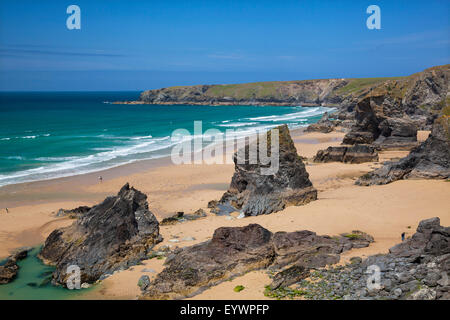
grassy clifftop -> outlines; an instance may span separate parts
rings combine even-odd
[[[342,106],[354,104],[360,99],[368,95],[383,95],[388,94],[397,99],[404,99],[410,97],[413,101],[418,101],[415,91],[422,95],[434,90],[433,85],[438,86],[441,91],[444,86],[448,86],[448,76],[450,72],[450,64],[431,68],[410,76],[402,77],[337,79],[325,79],[294,81],[276,81],[235,84],[213,85],[180,86],[144,91],[140,98],[140,103],[161,104],[189,104],[210,105],[255,104],[278,105],[325,105]],[[430,101],[424,99],[423,105],[428,106]]]

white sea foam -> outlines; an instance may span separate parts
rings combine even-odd
[[[228,123],[220,124],[217,126],[224,127],[242,127],[251,126],[257,124],[257,122],[242,122],[240,123]]]
[[[97,135],[96,137],[109,140],[116,140],[126,145],[113,147],[98,147],[90,150],[99,152],[86,156],[48,157],[40,157],[32,160],[49,163],[44,166],[12,173],[0,175],[0,186],[8,184],[56,178],[98,171],[141,160],[162,157],[170,155],[170,148],[179,143],[199,138],[209,139],[212,135],[204,135],[182,136],[177,140],[172,140],[171,136],[157,137],[150,135],[133,137],[106,135]],[[281,115],[275,115],[222,121],[215,126],[227,129],[221,133],[225,139],[239,139],[278,126],[280,122],[288,123],[289,127],[304,127],[309,118],[322,114],[333,109],[321,107],[303,108],[297,112]],[[31,135],[16,138],[29,139],[35,139],[38,135]],[[12,138],[1,138],[1,140],[8,140]],[[48,137],[49,133],[40,135]],[[20,160],[18,156],[13,159]]]

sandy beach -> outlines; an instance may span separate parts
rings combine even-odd
[[[337,163],[315,164],[311,159],[319,149],[340,145],[345,133],[337,132],[327,134],[293,131],[292,136],[299,154],[309,159],[305,163],[312,182],[319,192],[318,199],[304,206],[287,208],[281,212],[263,216],[232,220],[210,214],[206,218],[159,228],[164,240],[157,247],[164,245],[187,246],[210,239],[215,229],[222,226],[240,226],[257,223],[273,232],[282,231],[310,230],[321,234],[334,235],[359,229],[374,236],[375,242],[367,248],[349,251],[342,255],[341,264],[353,256],[363,257],[377,253],[385,253],[392,246],[400,241],[400,234],[405,231],[408,237],[413,234],[420,220],[436,216],[440,217],[442,225],[450,225],[449,199],[450,183],[436,180],[405,180],[383,186],[361,187],[353,184],[356,178],[379,166],[384,161],[405,156],[408,151],[396,151],[382,152],[378,163],[350,164]],[[59,208],[69,209],[82,205],[93,205],[100,202],[108,195],[114,194],[127,182],[148,195],[149,207],[159,220],[180,211],[189,213],[201,208],[207,211],[207,204],[210,200],[219,199],[229,185],[234,169],[233,164],[193,165],[172,165],[169,158],[150,161],[144,161],[96,173],[52,180],[0,187],[1,212],[0,217],[0,257],[6,257],[10,251],[18,247],[40,245],[54,229],[72,224],[73,220],[55,217]],[[135,299],[140,293],[136,284],[141,275],[146,274],[151,278],[163,269],[164,260],[152,259],[124,271],[118,272],[105,280],[94,290],[85,295],[85,299]],[[264,286],[271,282],[263,271],[254,271],[209,289],[193,298],[198,299],[264,299]],[[237,285],[242,285],[246,288],[238,293],[232,290]],[[428,132],[419,132],[418,139],[424,141]],[[194,237],[195,241],[182,241],[187,237]],[[100,174],[104,178],[101,184],[97,178]],[[176,243],[168,241],[175,238],[181,240]],[[143,268],[155,271],[143,273]],[[5,213],[4,207],[9,208],[9,213]]]

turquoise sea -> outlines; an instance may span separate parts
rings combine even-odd
[[[331,109],[322,107],[280,106],[205,106],[171,105],[142,105],[110,104],[114,101],[137,100],[140,92],[71,92],[27,93],[0,93],[0,186],[17,183],[55,178],[96,171],[139,160],[163,157],[169,155],[173,145],[180,142],[170,140],[172,133],[175,129],[185,128],[193,134],[194,121],[202,121],[203,132],[211,128],[216,128],[224,132],[228,129],[233,129],[239,137],[258,128],[269,128],[286,122],[291,127],[305,126],[320,119],[322,113]]]
[[[76,290],[71,290],[64,288],[61,286],[55,286],[51,284],[51,275],[54,270],[53,267],[45,265],[37,256],[40,251],[41,247],[37,247],[30,251],[27,258],[18,262],[20,268],[17,277],[11,283],[0,285],[0,300],[48,300],[71,299],[79,299],[84,294],[97,288],[94,286],[88,289]],[[1,266],[5,261],[0,261]]]

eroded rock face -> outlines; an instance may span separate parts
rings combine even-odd
[[[300,292],[304,292],[303,297],[307,299],[382,300],[419,300],[450,299],[450,227],[444,227],[440,225],[440,221],[437,217],[421,221],[415,234],[410,238],[391,248],[388,254],[379,254],[363,259],[356,257],[348,265],[331,266],[324,269],[317,269],[309,275],[309,280],[305,279],[302,269],[289,268],[276,275],[273,282],[274,288],[291,285]],[[375,286],[374,269],[380,274]]]
[[[304,130],[307,132],[314,132],[329,133],[333,131],[340,121],[334,121],[330,120],[328,112],[325,112],[322,116],[322,118],[316,123],[310,125]]]
[[[293,232],[277,232],[273,238],[273,243],[276,255],[273,266],[277,268],[283,267],[292,263],[303,266],[307,268],[312,268],[323,267],[329,264],[333,264],[339,262],[340,258],[340,253],[356,248],[368,247],[370,243],[374,241],[373,237],[365,233],[358,231],[354,231],[349,234],[344,234],[337,237],[321,236],[312,231],[304,230]]]
[[[392,97],[388,95],[382,95],[378,96],[369,96],[357,103],[355,114],[356,123],[346,135],[343,140],[343,144],[369,144],[374,143],[381,148],[409,148],[414,147],[417,140],[417,128],[414,121],[409,118],[405,113],[401,105],[401,100]]]
[[[91,208],[87,206],[81,206],[76,208],[67,210],[68,209],[59,209],[56,215],[58,217],[68,217],[74,219],[81,217],[83,215],[88,212]]]
[[[448,116],[442,116],[435,121],[432,132],[425,142],[416,148],[412,150],[408,156],[396,162],[389,162],[380,168],[361,177],[356,182],[356,184],[364,186],[386,184],[395,181],[403,179],[423,178],[430,179],[448,179],[450,176],[450,120]]]
[[[6,284],[12,281],[16,278],[19,271],[19,267],[17,262],[24,259],[28,256],[28,252],[32,249],[30,248],[22,248],[7,258],[4,264],[0,266],[0,284]]]
[[[119,269],[125,269],[145,258],[147,254],[155,244],[163,240],[159,234],[159,224],[155,217],[148,209],[147,196],[126,184],[119,192],[117,196],[108,197],[100,204],[95,206],[76,221],[71,226],[53,231],[48,237],[42,250],[39,255],[45,262],[55,265],[56,269],[53,274],[53,283],[65,285],[68,277],[67,266],[76,265],[81,269],[81,283],[92,283],[99,279],[102,275],[111,273]]]
[[[404,118],[388,118],[379,123],[380,134],[377,139],[373,144],[383,149],[400,149],[404,148],[409,149],[413,147],[417,146],[417,128],[415,124],[412,120]]]
[[[353,146],[347,146],[329,147],[324,150],[319,150],[314,158],[314,162],[334,162],[355,163],[374,162],[378,161],[378,153],[373,146],[367,145],[360,145],[358,144]]]
[[[235,276],[240,275],[252,270],[267,268],[280,268],[292,263],[296,268],[277,277],[278,286],[296,279],[295,271],[302,270],[302,277],[308,273],[310,268],[321,267],[338,262],[340,257],[340,253],[355,247],[361,247],[368,246],[374,240],[371,236],[357,231],[336,237],[320,236],[311,231],[285,232],[278,232],[274,234],[257,224],[252,224],[245,227],[223,227],[215,230],[212,240],[189,247],[181,249],[166,260],[166,267],[144,291],[142,298],[147,299],[179,299],[196,295],[205,289]]]
[[[226,227],[216,229],[211,240],[191,247],[184,248],[173,256],[168,258],[165,263],[167,267],[162,271],[144,292],[144,298],[151,299],[177,299],[191,296],[200,292],[202,288],[211,286],[229,278],[234,275],[242,274],[248,271],[266,267],[271,264],[274,258],[274,252],[271,241],[272,233],[259,225],[252,224],[245,227],[230,228]]]
[[[276,173],[269,175],[263,175],[261,169],[268,166],[261,165],[260,161],[256,164],[251,164],[247,161],[243,164],[238,163],[237,158],[237,154],[234,155],[235,171],[229,189],[222,197],[217,205],[227,206],[231,206],[239,210],[247,216],[253,216],[273,213],[284,209],[285,207],[294,205],[296,206],[304,204],[317,199],[317,190],[313,187],[308,174],[302,161],[297,152],[289,133],[289,129],[285,125],[277,128],[279,131],[279,169]],[[268,134],[268,140],[270,144],[270,133]],[[248,145],[246,149],[248,155]]]
[[[343,144],[370,144],[374,142],[381,148],[410,148],[415,147],[417,127],[424,129],[429,125],[430,120],[444,108],[448,102],[450,64],[439,67],[431,68],[405,78],[390,80],[374,86],[360,98],[355,107],[355,117],[356,123],[344,138]]]

